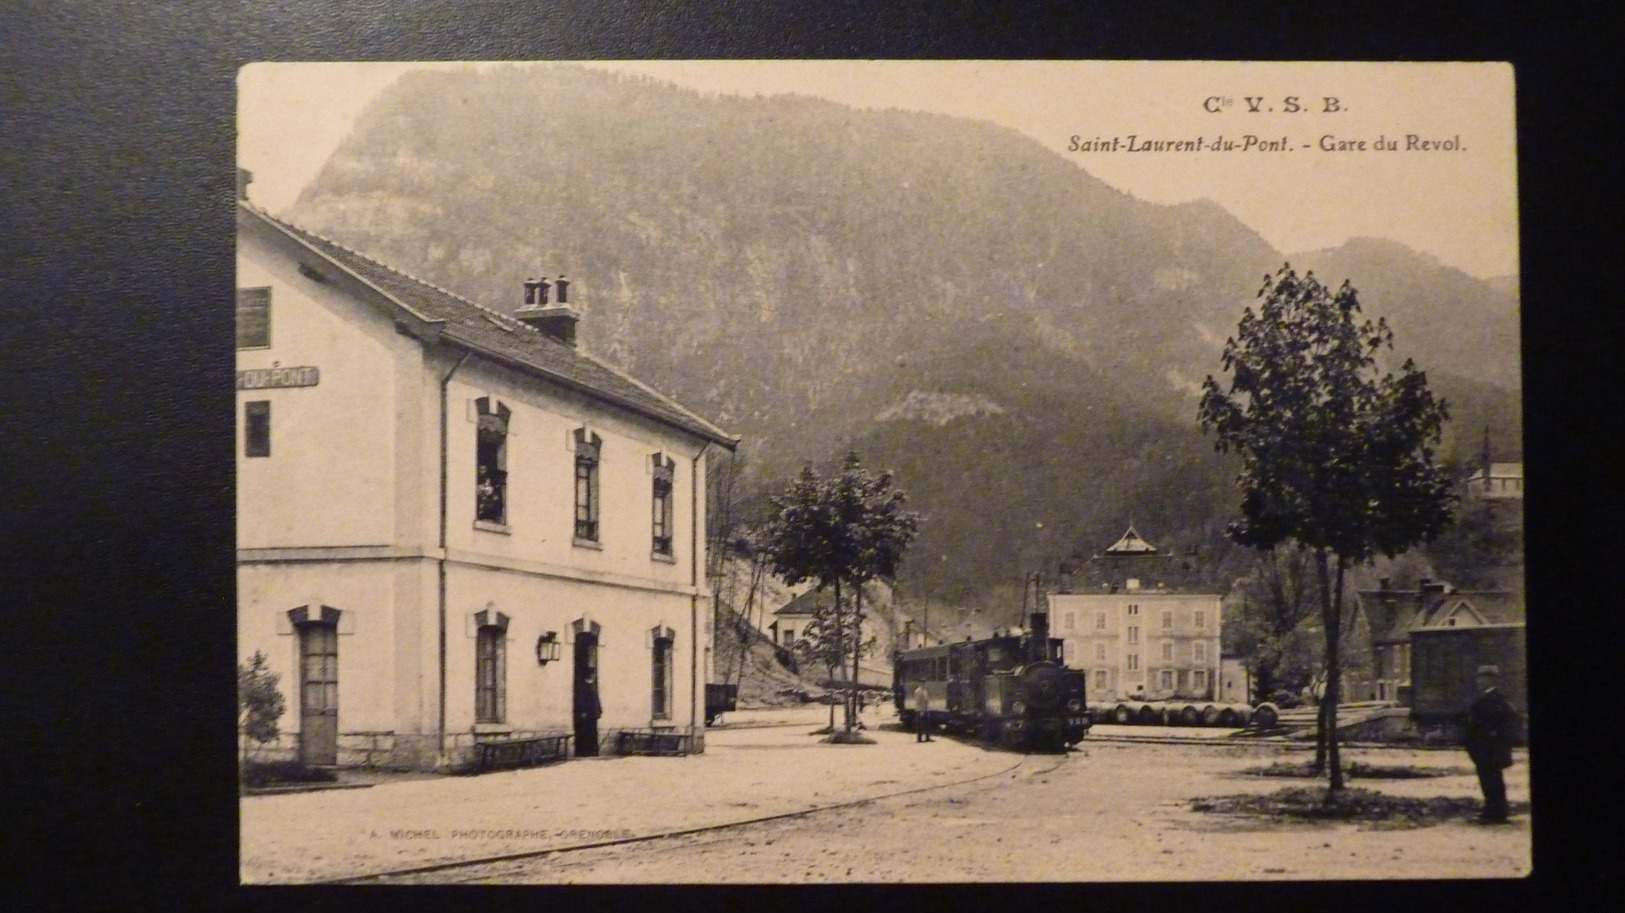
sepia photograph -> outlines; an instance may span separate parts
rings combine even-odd
[[[1516,78],[1509,63],[1000,60],[619,60],[564,62],[252,62],[237,71],[235,241],[236,755],[242,885],[866,884],[1393,881],[1526,878],[1532,869]]]

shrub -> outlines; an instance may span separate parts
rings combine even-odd
[[[262,744],[279,738],[279,720],[286,710],[286,703],[278,688],[280,676],[268,669],[268,660],[262,652],[256,651],[250,658],[247,666],[238,665],[238,678],[239,731],[250,739]]]

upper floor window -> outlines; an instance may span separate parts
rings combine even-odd
[[[1127,614],[1131,616],[1137,616],[1139,613],[1139,604],[1129,604],[1127,607]]]
[[[499,723],[505,720],[506,635],[509,617],[499,612],[487,610],[476,614],[477,635],[476,646],[476,722]]]
[[[1193,644],[1194,654],[1194,661],[1199,663],[1207,661],[1207,643],[1199,641]]]
[[[1129,626],[1127,629],[1127,642],[1131,644],[1135,644],[1139,643],[1140,628],[1137,626]]]
[[[1173,611],[1166,610],[1161,613],[1161,629],[1168,630],[1173,627]]]
[[[1195,627],[1200,628],[1205,627],[1205,614],[1204,610],[1194,610],[1193,615],[1193,623]]]
[[[270,401],[252,401],[244,403],[245,457],[269,457],[271,445],[270,430]]]
[[[1166,641],[1161,645],[1162,651],[1162,661],[1169,662],[1173,661],[1174,645],[1171,641]]]
[[[673,556],[673,491],[675,464],[673,459],[657,453],[652,456],[653,471],[651,528],[652,532],[652,552],[658,556]]]
[[[1138,671],[1140,667],[1139,659],[1139,655],[1131,653],[1127,655],[1127,669],[1131,671]]]
[[[270,317],[271,289],[267,287],[258,288],[238,289],[236,293],[236,349],[266,348],[270,347]]]
[[[1095,624],[1095,629],[1100,630],[1105,629],[1107,625],[1107,616],[1105,612],[1099,612],[1096,617]]]
[[[575,454],[574,511],[574,536],[576,540],[595,543],[599,541],[599,466],[601,459],[601,437],[582,428],[574,431]]]
[[[498,524],[506,524],[506,458],[510,411],[506,406],[487,397],[480,397],[475,401],[478,413],[476,456],[476,520]]]
[[[1065,614],[1065,630],[1073,630],[1074,628],[1075,613],[1069,612]]]
[[[1106,645],[1103,643],[1096,643],[1095,656],[1096,661],[1105,661],[1107,652]]]

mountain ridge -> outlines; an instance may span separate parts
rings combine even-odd
[[[1336,283],[1351,278],[1370,314],[1389,317],[1400,356],[1413,354],[1471,406],[1464,421],[1492,420],[1506,447],[1517,438],[1516,296],[1390,241],[1360,239],[1327,251],[1285,257],[1213,200],[1153,205],[1116,189],[1011,128],[932,113],[855,109],[817,98],[713,96],[639,77],[557,66],[526,71],[411,73],[383,92],[289,213],[291,219],[495,309],[516,309],[525,278],[567,271],[581,310],[580,345],[745,439],[748,488],[769,489],[806,461],[826,465],[853,447],[873,466],[891,466],[931,521],[918,550],[937,559],[907,562],[905,585],[969,600],[1020,565],[1041,566],[1119,532],[1127,513],[1163,525],[1164,538],[1217,537],[1233,470],[1196,426],[1194,387],[1219,369],[1222,345],[1265,277],[1287,261]],[[1480,435],[1453,429],[1446,454],[1476,453]]]

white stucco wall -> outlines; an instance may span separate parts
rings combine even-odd
[[[271,347],[238,351],[238,370],[309,365],[321,368],[320,382],[311,387],[238,391],[238,653],[265,652],[288,700],[284,745],[296,744],[299,727],[299,643],[286,613],[301,606],[339,609],[339,763],[361,763],[365,741],[345,734],[388,733],[413,743],[399,755],[415,764],[433,762],[444,716],[445,750],[460,758],[477,736],[572,731],[571,622],[584,618],[603,626],[600,654],[601,735],[659,725],[700,732],[710,627],[695,615],[695,598],[709,614],[703,567],[704,483],[701,439],[452,346],[426,344],[397,330],[389,310],[369,301],[370,291],[328,266],[326,283],[301,275],[297,262],[312,255],[249,218],[239,242],[238,285],[272,288]],[[497,531],[475,523],[476,397],[490,396],[509,407],[507,524]],[[475,724],[475,613],[488,609],[508,615],[504,721]],[[574,430],[584,426],[602,439],[599,492],[600,539],[595,548],[574,542]],[[657,452],[674,460],[672,556],[651,555],[652,455]],[[674,630],[671,717],[651,719],[652,627]],[[271,456],[243,457],[243,401],[271,401]],[[450,375],[446,398],[446,549],[441,548],[441,384]],[[563,645],[559,662],[536,663],[535,641],[544,631],[556,631]],[[442,651],[440,583],[443,568],[446,582],[444,647]]]
[[[298,273],[295,263],[249,237],[238,244],[238,288],[271,288],[271,347],[237,351],[237,370],[313,365],[321,371],[315,387],[237,390],[236,423],[238,544],[239,548],[382,545],[394,539],[394,513],[378,506],[394,503],[395,362],[400,352],[418,345],[395,333],[388,318]],[[244,402],[270,401],[271,456],[244,457]]]
[[[1050,596],[1052,633],[1067,641],[1073,653],[1069,665],[1088,672],[1088,692],[1090,701],[1129,697],[1141,684],[1149,698],[1161,693],[1160,670],[1175,670],[1175,690],[1191,691],[1191,673],[1199,669],[1207,672],[1207,687],[1218,693],[1220,658],[1221,601],[1218,595],[1127,590],[1109,594],[1056,594]],[[1166,642],[1173,644],[1172,660],[1163,660],[1162,646]],[[1139,643],[1128,643],[1130,626],[1139,627]],[[1139,669],[1128,669],[1128,655],[1139,655]],[[1097,669],[1106,671],[1106,688],[1098,687]],[[1163,612],[1172,612],[1172,627],[1162,628]],[[1196,643],[1203,643],[1204,658],[1195,659]],[[1104,613],[1105,628],[1097,628],[1097,618]],[[1105,659],[1098,658],[1098,644],[1105,647]],[[1202,626],[1195,625],[1196,612],[1202,612]],[[1138,606],[1138,614],[1130,616],[1130,606]],[[1180,686],[1179,672],[1184,673],[1184,684]]]

